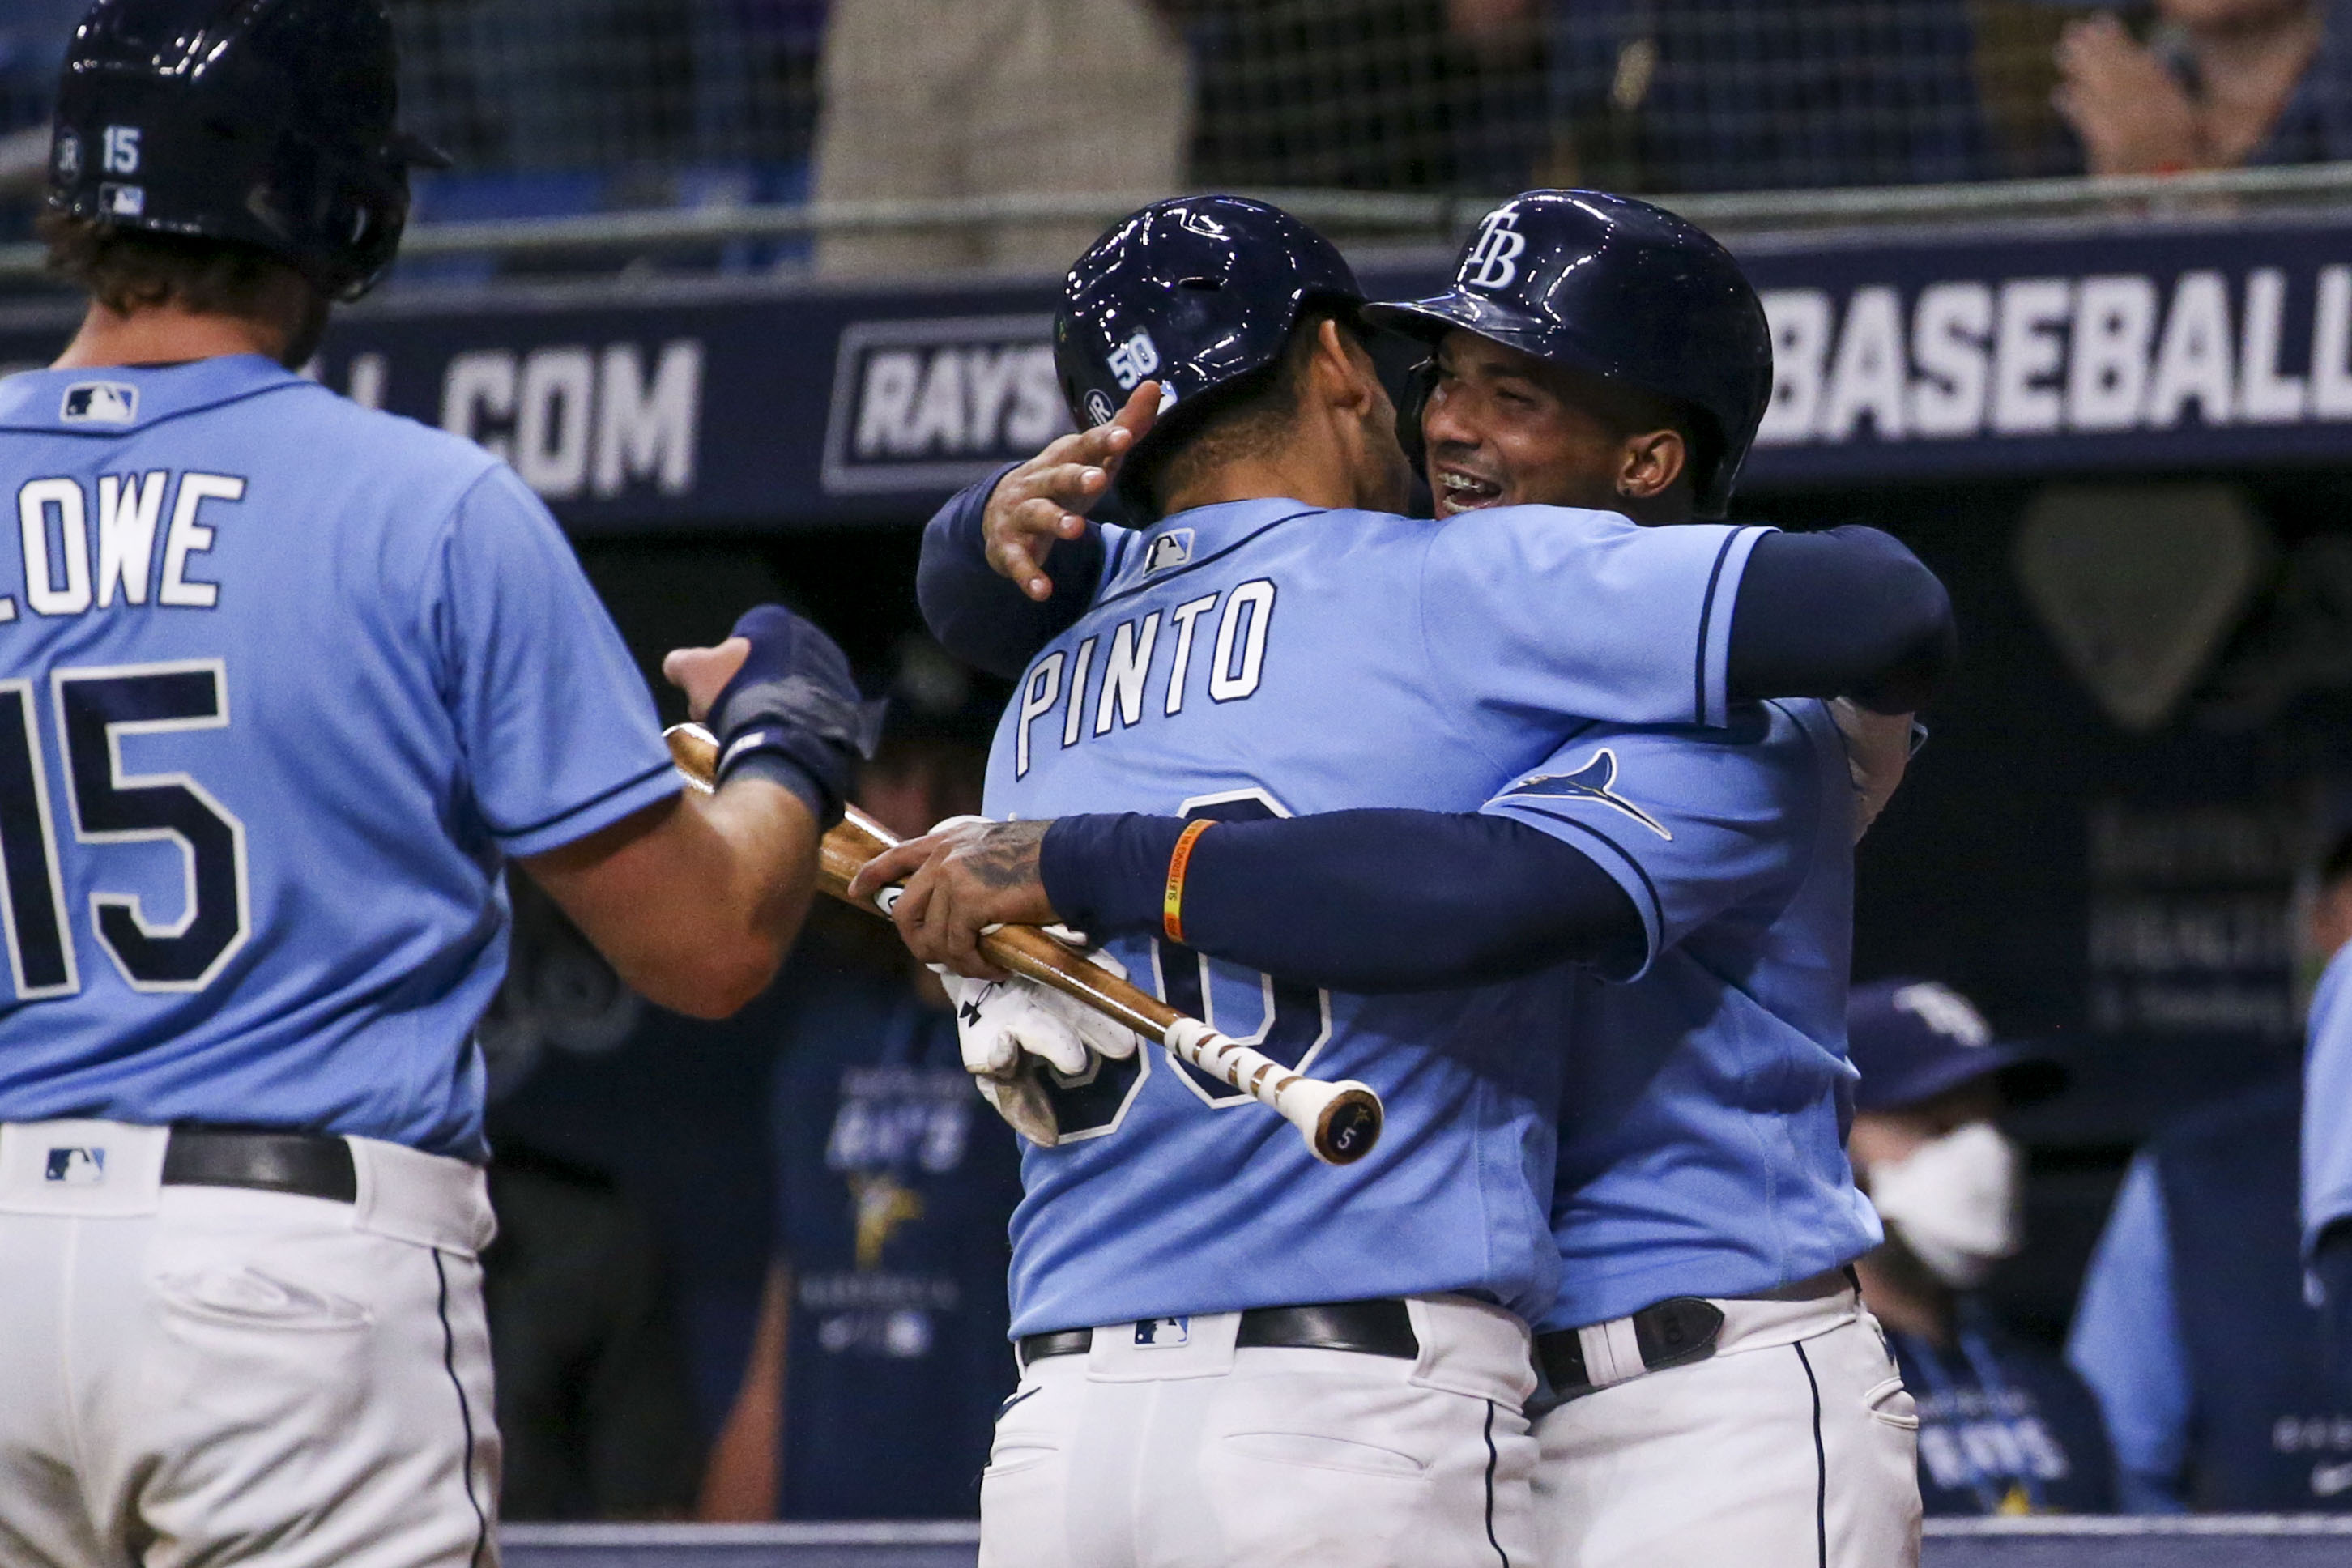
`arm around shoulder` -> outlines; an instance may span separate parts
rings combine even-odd
[[[1741,577],[1732,625],[1726,679],[1733,700],[1845,696],[1879,713],[1911,712],[1925,705],[1951,672],[1958,652],[1949,595],[1934,574],[1897,540],[1874,529],[1849,525],[1818,533],[1772,533],[1757,542]]]
[[[1079,617],[1091,600],[1105,552],[1100,528],[1088,522],[1080,535],[1059,547],[1050,597],[1036,601],[991,563],[984,519],[996,487],[1017,470],[1008,468],[960,492],[941,508],[925,530],[917,575],[918,598],[927,626],[950,655],[1003,679],[1017,679],[1035,653]]]

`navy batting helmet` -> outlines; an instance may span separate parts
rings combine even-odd
[[[1692,420],[1695,509],[1702,517],[1720,517],[1769,401],[1772,384],[1771,337],[1759,297],[1728,251],[1699,228],[1648,203],[1595,191],[1539,190],[1524,194],[1489,213],[1461,254],[1452,289],[1430,299],[1370,307],[1367,320],[1434,342],[1451,330],[1464,330],[1539,358],[1664,398]],[[1419,463],[1421,396],[1407,398],[1402,437]]]
[[[1055,363],[1073,417],[1083,426],[1108,421],[1142,381],[1156,379],[1163,389],[1160,417],[1122,466],[1120,493],[1129,505],[1150,510],[1141,485],[1151,461],[1276,363],[1304,310],[1318,300],[1353,310],[1363,299],[1352,270],[1333,245],[1302,222],[1266,204],[1223,195],[1162,200],[1127,217],[1108,231],[1072,267],[1055,325]]]
[[[446,166],[446,158],[394,128],[396,48],[383,0],[98,0],[79,26],[64,68],[55,123],[48,202],[52,210],[123,228],[247,243],[289,262],[330,297],[351,299],[367,289],[393,259],[409,208],[408,165]]]

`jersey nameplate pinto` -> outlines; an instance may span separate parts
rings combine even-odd
[[[1032,764],[1034,723],[1060,709],[1060,745],[1066,750],[1087,737],[1108,734],[1115,724],[1131,727],[1144,721],[1148,686],[1160,693],[1152,710],[1170,719],[1181,715],[1192,680],[1195,647],[1202,621],[1223,605],[1215,621],[1213,647],[1203,685],[1209,700],[1223,703],[1248,699],[1260,688],[1276,597],[1276,583],[1263,577],[1242,583],[1227,592],[1206,594],[1172,607],[1120,622],[1111,630],[1091,709],[1089,684],[1100,636],[1085,637],[1071,651],[1052,650],[1032,665],[1021,686],[1014,776],[1025,777]],[[1190,531],[1182,530],[1189,554]],[[1157,658],[1164,641],[1167,658]]]

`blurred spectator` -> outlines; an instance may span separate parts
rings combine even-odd
[[[2330,1367],[2339,1404],[2352,1405],[2352,833],[2335,844],[2314,878],[2304,924],[2305,956],[2318,972],[2312,992],[2305,1081],[2311,1114],[2303,1121],[2301,1238],[2326,1318]]]
[[[1855,989],[1849,1006],[1849,1050],[1859,1073],[1849,1146],[1859,1180],[1885,1221],[1887,1239],[1856,1263],[1864,1300],[1884,1326],[1919,1415],[1920,1492],[1929,1515],[2109,1511],[2114,1506],[2109,1450],[2092,1395],[2054,1353],[2006,1330],[1975,1292],[1996,1263],[2019,1250],[2018,1151],[1994,1123],[2000,1113],[2057,1091],[2064,1079],[2057,1065],[1993,1041],[1990,1029],[1966,998],[1934,982],[1892,981]]]
[[[1988,178],[1996,174],[1974,74],[1974,37],[1965,0],[1548,0],[1552,117],[1559,138],[1553,179],[1632,190],[1688,192],[1895,184]]]
[[[1145,198],[1172,191],[1181,181],[1191,123],[1190,74],[1184,47],[1160,6],[1149,0],[834,0],[825,37],[816,155],[815,194],[821,202],[940,199],[1035,194],[1121,192]],[[1025,221],[978,227],[828,233],[817,247],[820,271],[852,278],[969,267],[1062,272],[1103,227],[1092,219],[1075,222]]]
[[[2146,44],[2137,41],[2114,15],[2103,13],[2074,24],[2063,33],[2056,54],[2062,78],[2054,100],[2081,142],[2084,165],[2094,174],[2146,174],[2352,159],[2352,5],[2346,0],[2157,0],[2158,26]]]
[[[1009,1218],[1021,1195],[1017,1142],[979,1097],[961,1062],[954,1020],[936,977],[914,963],[886,923],[830,905],[817,914],[780,988],[782,1021],[771,1100],[782,1260],[740,1405],[768,1415],[765,1430],[749,1418],[730,1424],[713,1472],[731,1479],[726,1501],[707,1517],[814,1519],[973,1518],[997,1410],[1017,1382],[1008,1335]],[[902,836],[978,807],[992,703],[969,700],[966,678],[929,644],[915,645],[897,682],[891,730],[859,784],[859,804]]]
[[[2331,1384],[2321,1318],[2306,1300],[2298,1251],[2296,1196],[2302,1086],[2291,1079],[2245,1090],[2162,1131],[2134,1159],[2093,1258],[2073,1328],[2067,1356],[2098,1394],[2115,1441],[2123,1504],[2135,1511],[2277,1512],[2352,1509],[2352,1404]],[[2328,975],[2339,993],[2347,972],[2338,952],[2352,931],[2352,838],[2326,859],[2304,937],[2315,957],[2338,956]],[[2316,1043],[2330,992],[2325,985],[2314,1010],[2315,1070],[2324,1054]]]

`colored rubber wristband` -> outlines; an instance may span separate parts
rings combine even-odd
[[[1170,858],[1162,907],[1162,927],[1169,939],[1181,943],[1185,941],[1182,921],[1182,902],[1186,874],[1193,849],[1201,836],[1214,824],[1213,820],[1203,819],[1190,823],[1179,837]]]

